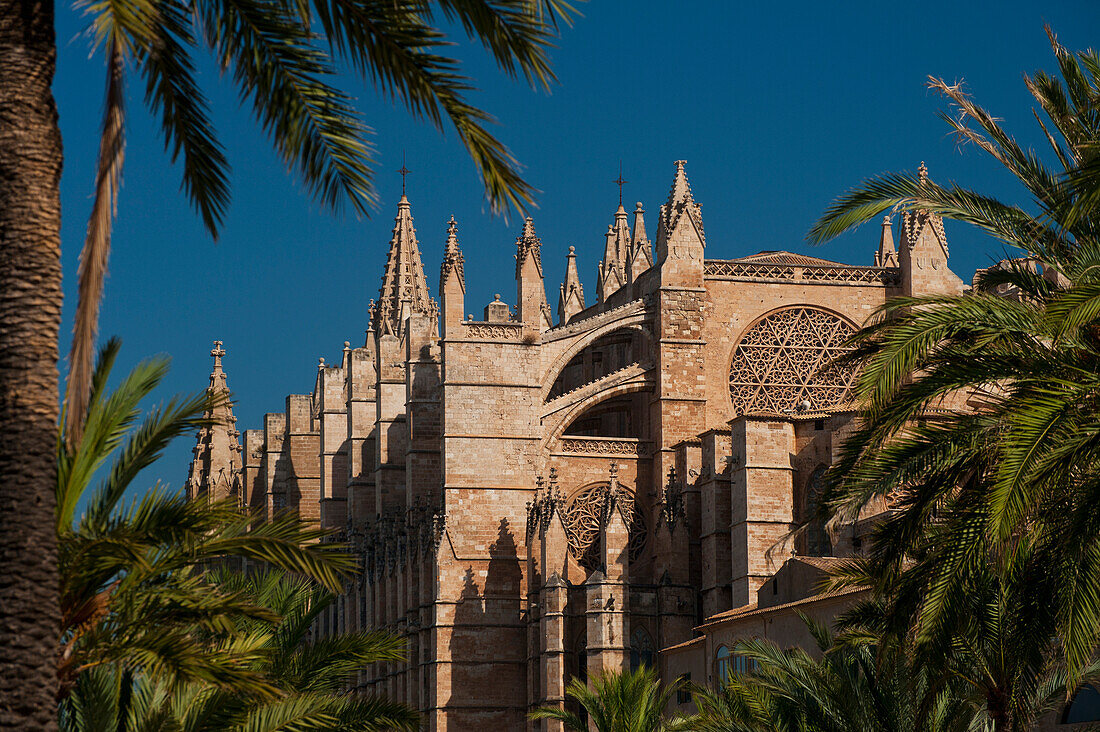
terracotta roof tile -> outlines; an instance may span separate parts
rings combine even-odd
[[[745,606],[711,616],[702,624],[696,627],[697,631],[701,629],[713,626],[728,621],[760,616],[781,610],[811,604],[818,601],[857,594],[865,592],[869,588],[860,587],[837,590],[831,590],[784,604],[759,609],[755,604]]]
[[[736,262],[758,264],[771,264],[818,267],[847,267],[852,266],[815,257],[783,251],[764,251],[756,254],[731,260]]]

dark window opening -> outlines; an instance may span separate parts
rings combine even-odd
[[[685,673],[679,677],[683,684],[677,691],[677,704],[682,705],[690,703],[692,699],[691,693],[688,687],[691,680],[691,673]]]
[[[629,437],[640,438],[644,436],[638,433],[644,419],[636,419],[636,415],[644,415],[644,400],[648,397],[648,393],[636,393],[613,398],[598,404],[586,411],[569,425],[564,432],[564,436],[607,437]]]
[[[637,671],[640,667],[645,666],[650,668],[654,668],[654,650],[652,642],[648,633],[642,627],[634,630],[631,635],[630,658],[630,668],[632,672]]]
[[[632,330],[620,330],[599,338],[571,359],[558,375],[548,395],[548,401],[642,360],[643,346],[639,332]]]
[[[1095,686],[1088,685],[1079,689],[1064,710],[1059,724],[1071,724],[1100,721],[1100,693]]]

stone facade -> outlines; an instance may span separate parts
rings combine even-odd
[[[730,243],[708,239],[681,160],[650,240],[640,202],[631,217],[620,203],[606,234],[594,305],[587,305],[571,247],[556,322],[547,301],[540,240],[529,218],[516,241],[516,308],[495,297],[478,321],[466,316],[464,264],[455,220],[448,224],[436,303],[429,293],[407,197],[400,200],[379,298],[371,304],[366,341],[360,348],[345,342],[340,363],[320,363],[311,393],[287,396],[285,410],[265,416],[262,429],[247,430],[240,453],[229,412],[199,440],[188,491],[234,495],[266,517],[287,509],[335,530],[362,556],[362,570],[317,632],[384,626],[407,639],[407,661],[367,669],[359,684],[419,708],[430,730],[559,729],[526,721],[527,712],[544,703],[562,703],[569,678],[656,661],[658,648],[677,658],[731,612],[751,614],[755,598],[791,557],[842,555],[859,549],[860,527],[812,526],[791,534],[812,512],[820,470],[830,464],[852,416],[846,400],[853,373],[832,364],[848,336],[893,295],[960,292],[964,285],[948,268],[942,221],[927,212],[904,216],[897,250],[888,218],[870,267],[775,251],[731,259],[712,258]],[[211,389],[225,386],[218,354]]]

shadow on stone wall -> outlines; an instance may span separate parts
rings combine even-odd
[[[523,729],[526,704],[526,628],[521,615],[522,570],[519,561],[517,544],[507,519],[501,518],[496,540],[489,548],[488,566],[480,572],[476,564],[466,568],[455,614],[449,649],[451,664],[451,689],[446,706],[453,710],[448,716],[455,729],[476,732],[500,729]]]

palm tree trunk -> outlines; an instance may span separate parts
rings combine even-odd
[[[51,88],[56,62],[53,0],[0,0],[0,729],[56,730],[56,659],[59,643],[59,621],[55,518],[56,449],[59,392],[57,363],[61,297],[59,181],[62,161],[61,140]]]

